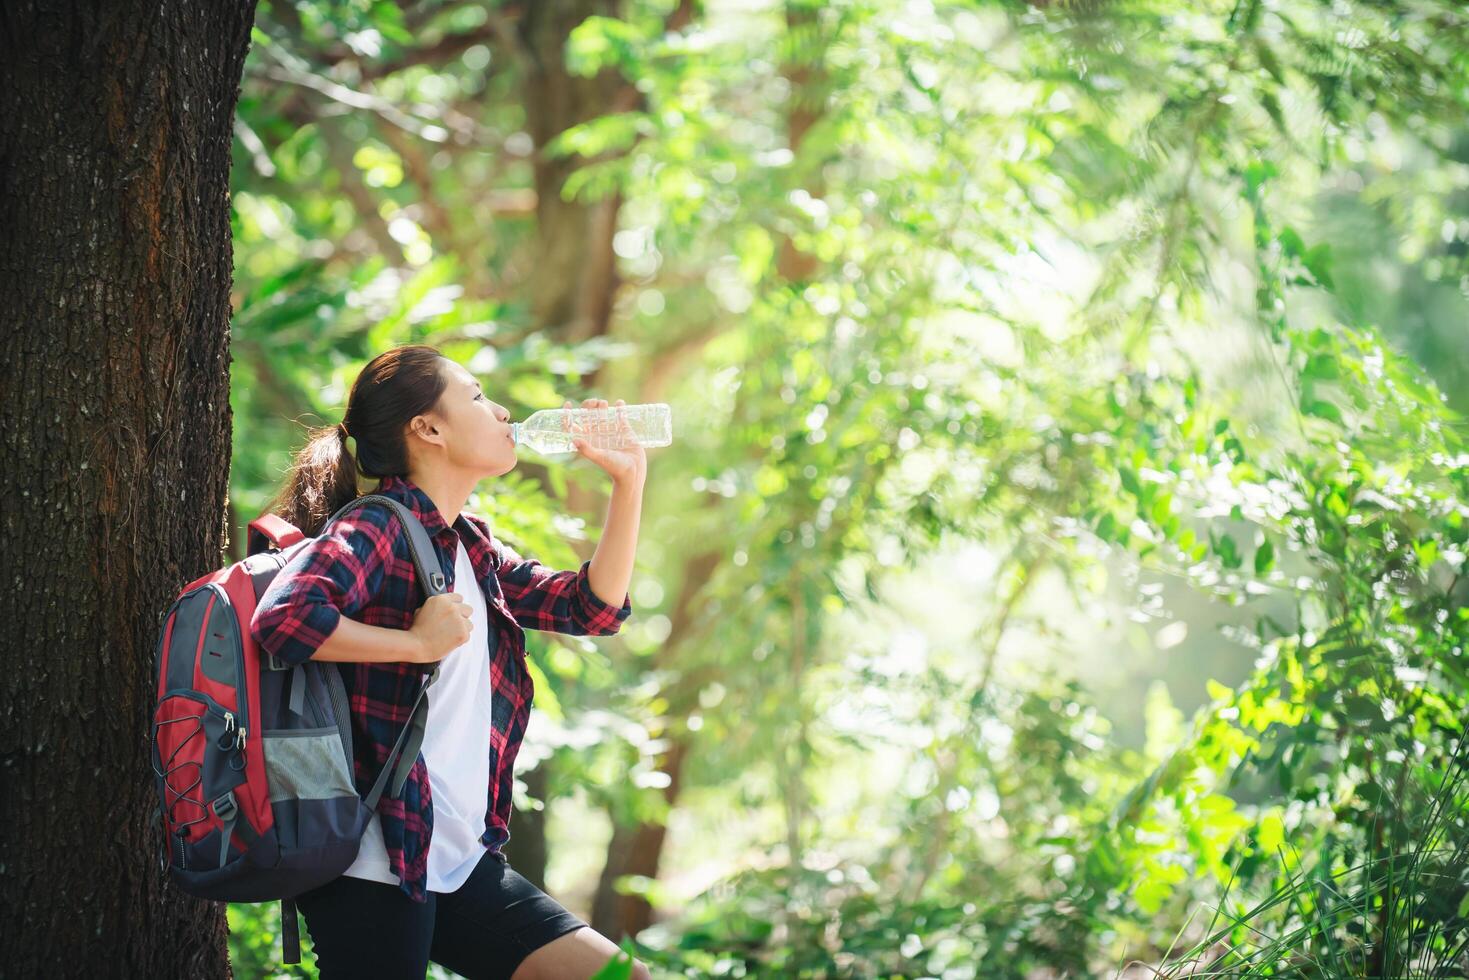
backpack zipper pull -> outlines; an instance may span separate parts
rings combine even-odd
[[[233,713],[225,710],[224,715],[224,730],[226,733],[235,728],[235,719]]]

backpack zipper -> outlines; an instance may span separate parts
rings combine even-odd
[[[224,711],[225,731],[227,733],[231,730],[236,728],[235,716],[232,712]],[[246,735],[245,729],[242,728],[237,730],[237,735],[235,745],[237,749],[242,748],[244,744]]]
[[[235,655],[237,682],[235,686],[237,705],[240,720],[248,722],[249,710],[247,698],[248,682],[244,672],[245,666],[242,646],[238,627],[231,638],[233,651]],[[233,714],[227,713],[227,726],[236,728],[237,734],[235,746],[237,750],[244,750],[247,739],[247,729],[243,724],[236,727]],[[233,605],[225,588],[217,582],[206,583],[205,588],[213,590],[226,607],[233,611]],[[235,616],[236,627],[240,626],[239,618]]]
[[[235,713],[225,709],[209,695],[190,688],[175,688],[164,693],[163,697],[159,699],[159,704],[171,697],[180,697],[198,702],[204,705],[206,712],[214,714],[223,720],[223,734],[227,735],[232,730],[237,731],[233,746],[237,750],[244,746],[246,738],[246,729],[238,727]],[[216,743],[223,751],[227,746]]]

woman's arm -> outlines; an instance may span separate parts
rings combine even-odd
[[[533,558],[525,558],[504,542],[495,539],[493,545],[497,555],[497,574],[506,606],[516,621],[524,628],[574,635],[615,635],[631,612],[630,597],[625,594],[620,607],[604,602],[590,585],[590,561],[583,562],[578,570],[555,571]]]
[[[614,485],[604,531],[593,558],[577,570],[553,571],[533,558],[525,558],[504,542],[492,538],[498,561],[497,574],[507,606],[522,627],[572,635],[615,635],[631,613],[629,589],[641,508],[642,486],[640,482]]]
[[[403,631],[350,622],[341,630],[347,617],[362,609],[382,585],[388,560],[393,555],[395,518],[387,507],[369,503],[336,521],[327,533],[309,542],[278,572],[256,606],[249,629],[260,648],[292,666],[325,652],[318,660],[407,660],[418,639]]]
[[[614,482],[602,535],[590,564],[589,578],[593,591],[606,603],[616,603],[628,593],[633,568],[642,502],[643,484],[642,480],[630,480],[620,483]]]
[[[526,559],[502,543],[492,539],[497,558],[497,573],[508,608],[523,627],[577,635],[609,635],[617,633],[631,611],[628,589],[633,569],[646,469],[646,455],[624,418],[620,429],[629,438],[623,448],[598,450],[579,437],[572,441],[578,452],[604,470],[612,479],[613,486],[603,533],[592,559],[575,571],[550,571],[534,559]],[[588,408],[608,408],[606,400],[588,399],[582,404]]]
[[[339,618],[336,626],[311,656],[315,660],[357,662],[430,663],[440,660],[469,640],[472,634],[471,608],[461,594],[446,593],[429,597],[416,614],[409,629],[384,628],[361,623],[345,616]]]
[[[422,641],[414,630],[393,629],[368,625],[343,616],[332,631],[310,656],[312,660],[323,661],[367,662],[426,662],[427,655]]]

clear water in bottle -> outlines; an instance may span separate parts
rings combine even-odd
[[[522,421],[512,423],[512,437],[517,447],[529,447],[539,453],[549,455],[576,452],[572,439],[583,438],[594,448],[609,449],[621,448],[634,443],[650,448],[671,445],[671,408],[665,403],[609,406],[604,409],[580,408],[539,410]]]

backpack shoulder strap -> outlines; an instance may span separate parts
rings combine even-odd
[[[419,580],[428,596],[446,593],[446,580],[435,551],[426,531],[421,523],[405,505],[395,499],[379,494],[367,494],[350,501],[329,518],[323,525],[322,532],[343,515],[370,502],[384,503],[392,509],[407,531],[411,555]]]
[[[387,790],[391,799],[398,799],[408,775],[418,756],[425,731],[428,705],[425,692],[439,677],[441,662],[436,662],[419,691],[409,718],[387,758],[379,775],[364,802],[367,807],[375,812],[381,796]],[[355,498],[332,515],[323,526],[323,530],[344,514],[369,502],[383,502],[393,510],[407,531],[411,554],[419,581],[429,597],[447,592],[445,577],[431,541],[421,523],[405,505],[395,499],[379,494],[369,494]]]

